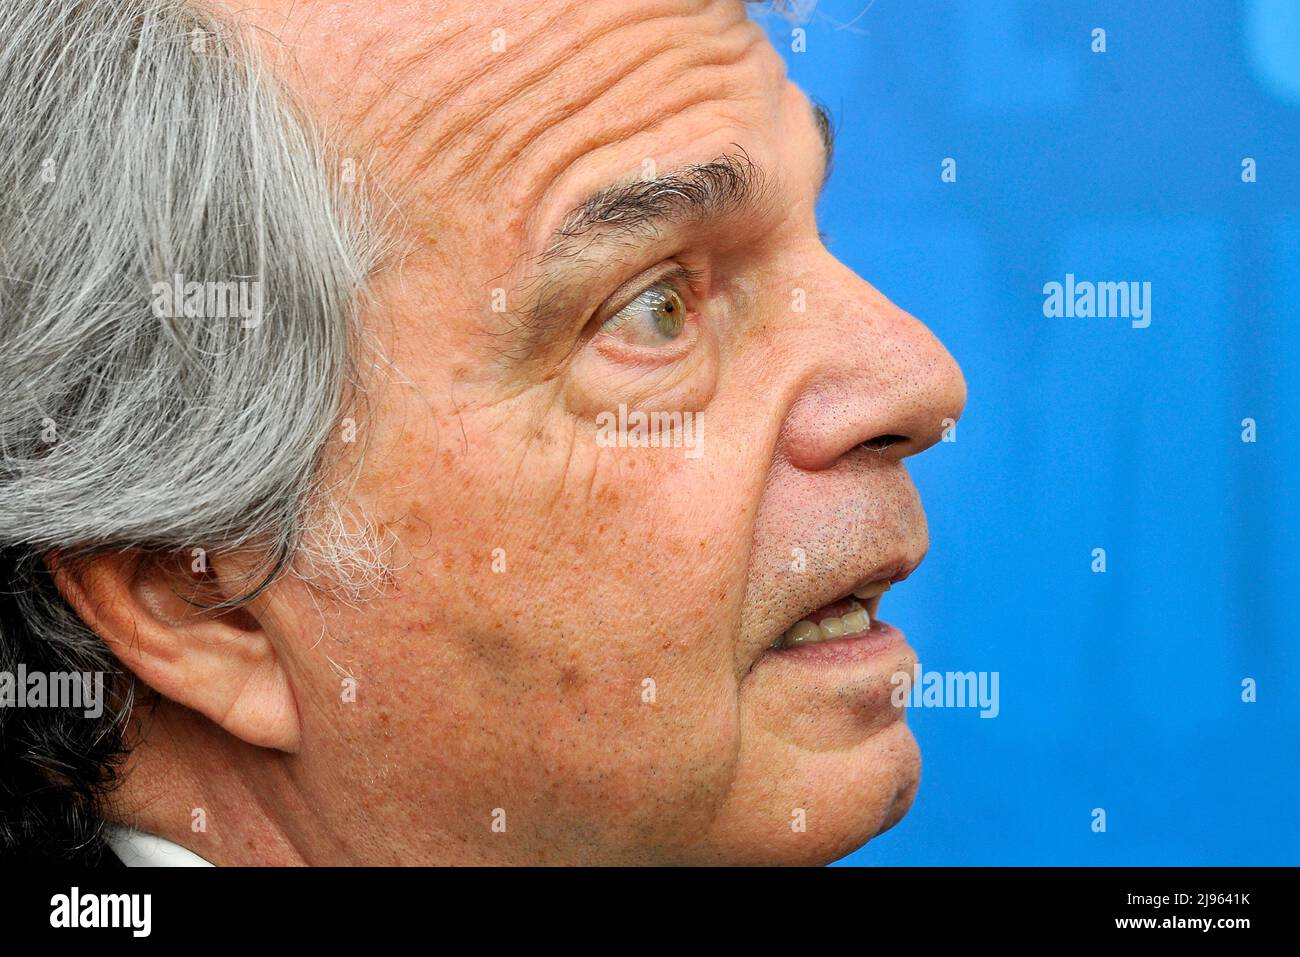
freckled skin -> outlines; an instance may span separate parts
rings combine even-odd
[[[900,459],[931,445],[965,402],[958,368],[924,327],[831,257],[819,241],[813,212],[822,152],[807,102],[737,0],[632,0],[279,3],[242,13],[288,46],[266,45],[287,83],[353,142],[378,149],[377,174],[401,201],[410,255],[378,277],[369,321],[402,379],[371,383],[365,457],[355,501],[398,539],[393,583],[384,594],[354,608],[284,580],[265,597],[304,727],[298,754],[244,760],[241,770],[287,857],[317,863],[824,863],[854,849],[905,814],[918,785],[919,755],[901,714],[888,705],[889,674],[912,667],[906,648],[854,670],[796,668],[763,652],[815,597],[826,602],[881,563],[925,554],[925,516]],[[490,329],[489,290],[518,275],[524,246],[587,191],[634,172],[650,157],[661,171],[732,152],[736,143],[766,172],[778,201],[742,225],[689,238],[715,276],[698,351],[679,368],[627,371],[573,337],[535,363],[504,364]],[[689,460],[678,450],[599,448],[593,416],[627,401],[645,408],[699,410],[706,425],[703,455]],[[358,678],[357,704],[339,703],[339,669]],[[883,453],[859,445],[884,433],[908,438]],[[792,289],[806,290],[807,312],[790,310]],[[807,571],[790,571],[792,548],[805,550]],[[505,28],[507,51],[492,54],[493,29]],[[807,831],[790,828],[794,808],[806,810]],[[505,809],[506,832],[491,830],[496,808]],[[503,549],[507,570],[493,572],[494,549]]]

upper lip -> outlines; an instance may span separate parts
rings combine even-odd
[[[851,585],[841,597],[846,597],[855,590],[877,582],[887,582],[891,585],[896,584],[904,580],[912,574],[924,559],[924,555],[909,559],[899,559],[890,564],[879,567],[869,575]]]
[[[878,565],[866,575],[845,581],[843,587],[837,592],[822,590],[810,598],[810,603],[804,607],[798,617],[787,623],[783,631],[813,614],[816,610],[836,601],[849,597],[853,591],[874,583],[884,581],[894,584],[903,581],[912,574],[924,559],[924,554],[913,556],[896,555]],[[827,580],[828,586],[833,583]]]

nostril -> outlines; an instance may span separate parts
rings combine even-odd
[[[882,434],[882,435],[869,439],[861,443],[861,447],[865,448],[872,451],[882,452],[896,444],[908,441],[906,436],[895,434]]]

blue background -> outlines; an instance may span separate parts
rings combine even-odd
[[[990,720],[969,709],[909,711],[925,762],[920,796],[904,822],[845,860],[854,864],[1300,864],[1300,708],[1295,428],[1300,408],[1300,353],[1294,335],[1300,291],[1300,2],[1032,2],[1028,0],[823,0],[810,10],[794,22],[761,16],[797,83],[831,110],[839,133],[835,169],[820,211],[832,252],[937,333],[965,370],[970,396],[956,439],[910,461],[931,521],[932,552],[917,576],[888,597],[886,616],[904,626],[925,670],[1000,672],[1001,715]],[[1076,278],[1152,283],[1152,325],[1135,330],[1126,319],[1044,318],[1043,283]],[[1257,183],[1242,182],[1242,158],[1257,160]],[[957,182],[940,181],[943,158],[957,160]],[[1107,572],[1091,571],[1093,548],[1107,549]],[[1091,52],[1093,27],[1106,29],[1106,53]],[[1257,420],[1257,442],[1241,441],[1243,418]],[[1256,680],[1258,701],[1242,702],[1242,679]],[[794,26],[806,30],[806,52],[791,51]],[[1106,832],[1093,833],[1093,808],[1106,810]]]

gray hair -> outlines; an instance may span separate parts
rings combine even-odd
[[[337,489],[323,486],[330,440],[354,395],[362,297],[383,248],[352,169],[261,64],[248,38],[208,10],[180,0],[0,0],[0,309],[0,667],[116,673],[111,653],[62,600],[43,563],[51,551],[73,559],[125,548],[167,553],[252,548],[267,556],[267,581],[321,541],[307,565],[350,574],[375,564],[343,544]],[[27,853],[41,840],[47,853],[74,855],[98,846],[97,802],[111,783],[132,696],[119,680],[114,706],[96,723],[75,711],[0,708],[0,857]]]

